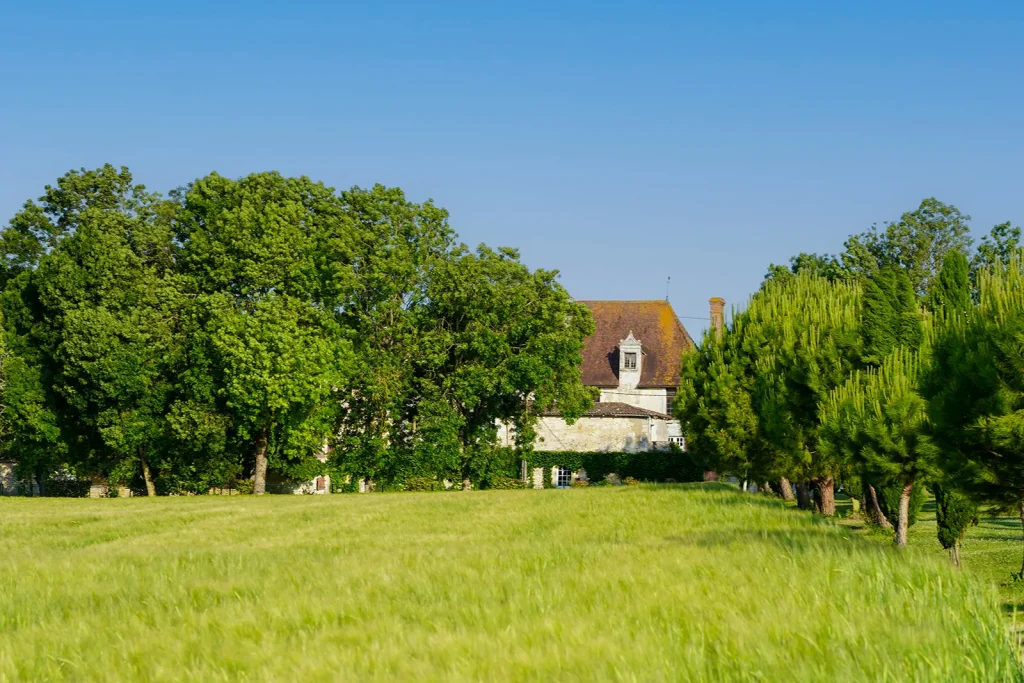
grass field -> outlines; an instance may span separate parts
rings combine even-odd
[[[1019,516],[1003,516],[995,517],[982,515],[979,525],[968,528],[961,549],[961,559],[963,571],[983,580],[997,589],[1000,596],[1001,608],[1008,618],[1016,622],[1017,630],[1024,629],[1024,583],[1013,576],[1021,567],[1024,544],[1022,540],[1022,528]],[[942,548],[937,539],[935,516],[935,501],[930,497],[925,503],[917,523],[908,530],[908,542],[915,549],[925,553],[948,559],[948,552]],[[858,533],[869,531],[862,520],[847,519],[840,523]],[[873,540],[891,541],[891,534],[873,532],[869,535]],[[840,514],[849,514],[847,498],[837,505]]]
[[[949,566],[943,554],[912,548],[904,553],[760,496],[715,488],[642,486],[569,490],[407,494],[82,500],[0,498],[0,680],[74,679],[141,680],[691,680],[905,681],[1021,680],[993,587]]]

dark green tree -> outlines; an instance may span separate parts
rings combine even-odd
[[[865,282],[863,319],[862,326],[863,345],[862,362],[867,365],[880,365],[885,357],[898,347],[916,349],[922,344],[923,334],[917,300],[908,277],[904,271],[894,266],[882,266]]]
[[[929,306],[932,311],[937,311],[941,308],[945,310],[947,315],[966,315],[973,305],[971,294],[971,284],[969,264],[966,256],[961,251],[952,251],[947,254],[938,278],[934,282],[929,299]]]
[[[957,567],[961,566],[960,545],[968,527],[978,523],[978,506],[970,498],[947,486],[933,485],[932,487],[936,502],[936,516],[938,540],[943,547],[949,551],[951,562]]]
[[[314,454],[327,445],[341,408],[335,389],[344,386],[351,359],[349,334],[339,321],[339,312],[354,279],[352,227],[337,196],[329,188],[305,178],[286,178],[274,173],[253,174],[235,182],[214,174],[194,182],[183,194],[183,205],[175,220],[176,236],[181,245],[180,271],[195,292],[195,336],[202,343],[193,353],[204,362],[193,368],[193,386],[202,388],[204,395],[188,397],[188,405],[201,407],[212,398],[216,413],[225,416],[231,430],[228,437],[237,449],[253,453],[247,465],[253,473],[253,494],[265,492],[268,467],[287,475],[313,467]]]

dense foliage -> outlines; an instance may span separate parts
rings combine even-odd
[[[1018,507],[1024,517],[1024,459],[1019,434],[1024,433],[1024,351],[1024,269],[1016,251],[1021,231],[1006,224],[996,226],[972,255],[968,217],[950,206],[929,198],[899,220],[850,238],[842,255],[800,254],[786,267],[772,265],[761,288],[723,330],[709,332],[700,348],[684,358],[682,384],[676,408],[695,459],[711,469],[743,479],[779,481],[781,492],[792,479],[805,506],[807,488],[816,489],[818,510],[831,515],[831,488],[834,481],[860,500],[869,520],[895,531],[896,542],[904,544],[928,485],[940,494],[939,536],[956,561],[956,546],[976,503]]]
[[[156,493],[200,492],[244,480],[262,494],[269,478],[307,480],[325,471],[316,455],[331,454],[327,470],[350,481],[369,476],[385,484],[417,475],[481,481],[494,467],[497,420],[515,425],[525,448],[538,415],[556,406],[569,420],[586,410],[591,399],[580,377],[582,340],[594,330],[588,309],[572,300],[551,271],[527,269],[513,249],[469,249],[458,243],[443,208],[410,202],[398,188],[354,189],[340,193],[311,179],[260,173],[233,180],[212,173],[162,197],[136,183],[126,168],[72,171],[23,208],[1,233],[0,298],[5,333],[0,349],[4,411],[0,413],[0,455],[17,463],[19,476],[44,494],[52,482],[101,477]]]

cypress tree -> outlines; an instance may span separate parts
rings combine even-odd
[[[960,250],[953,250],[946,254],[942,268],[932,288],[929,298],[929,306],[934,312],[942,308],[949,314],[963,315],[972,308],[969,264],[965,255]]]
[[[949,551],[951,560],[955,567],[960,567],[960,545],[967,528],[978,523],[977,515],[978,511],[977,505],[966,496],[947,486],[937,485],[933,486],[936,502],[937,535],[941,545]]]

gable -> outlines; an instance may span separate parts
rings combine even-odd
[[[595,334],[585,340],[583,371],[583,383],[588,386],[611,387],[618,386],[619,344],[631,332],[642,344],[643,358],[639,388],[674,387],[679,386],[682,353],[694,347],[694,343],[667,301],[580,301],[591,310],[595,325]]]

